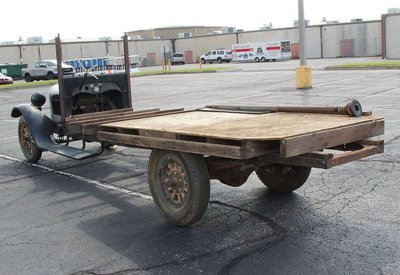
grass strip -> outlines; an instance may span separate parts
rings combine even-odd
[[[202,73],[211,73],[216,72],[221,70],[232,69],[229,67],[212,67],[208,68],[200,68],[181,69],[165,70],[153,70],[143,71],[136,73],[131,73],[131,77],[149,76],[153,75],[176,74]],[[22,82],[15,82],[12,84],[0,85],[0,90],[15,89],[31,88],[40,87],[50,86],[57,83],[58,80],[42,80],[44,81]]]
[[[357,68],[374,69],[397,68],[400,68],[400,61],[396,60],[391,60],[387,61],[388,60],[384,61],[362,62],[347,63],[336,65],[334,65],[326,67],[328,69],[353,68]]]

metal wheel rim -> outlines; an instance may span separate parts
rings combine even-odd
[[[33,139],[32,135],[28,126],[26,123],[23,123],[22,125],[20,134],[21,144],[26,151],[29,155],[33,155],[34,154],[36,149],[36,145]]]
[[[159,190],[163,194],[162,198],[164,202],[167,206],[175,209],[184,207],[188,200],[189,194],[189,186],[188,177],[184,167],[182,163],[178,160],[172,158],[168,158],[161,162],[159,168],[158,174]]]

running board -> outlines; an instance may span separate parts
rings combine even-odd
[[[77,160],[81,160],[100,155],[103,151],[103,149],[102,149],[98,152],[94,152],[87,150],[82,149],[68,146],[67,145],[63,145],[51,143],[47,143],[45,144],[41,144],[41,148],[47,151],[48,151],[64,156]]]

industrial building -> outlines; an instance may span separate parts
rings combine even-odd
[[[127,32],[128,37],[132,40],[143,40],[164,39],[169,39],[184,38],[207,35],[207,34],[219,31],[224,27],[221,26],[174,26],[168,27],[149,29],[132,31]]]
[[[169,56],[172,52],[181,52],[185,54],[186,63],[198,62],[201,55],[212,49],[219,49],[223,48],[230,49],[233,44],[288,40],[292,45],[293,58],[296,58],[296,45],[298,41],[298,29],[293,27],[276,29],[275,28],[253,31],[238,31],[209,35],[217,30],[221,32],[221,27],[175,27],[171,28],[161,28],[144,31],[128,32],[129,36],[141,35],[143,39],[129,40],[129,53],[140,56],[144,65],[160,65],[165,56]],[[314,58],[358,57],[379,56],[389,59],[400,59],[400,35],[398,31],[400,24],[400,13],[383,14],[380,20],[368,21],[354,20],[354,22],[314,25],[306,27],[306,58]],[[65,60],[71,59],[113,56],[123,56],[122,41],[118,40],[105,41],[93,41],[63,42],[63,56]],[[29,44],[7,45],[0,46],[0,63],[24,63],[30,66],[38,59],[55,59],[55,48],[54,43],[44,43],[42,44]],[[178,35],[183,33],[192,33],[190,35]]]

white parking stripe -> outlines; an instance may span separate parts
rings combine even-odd
[[[0,138],[0,141],[14,139],[18,138],[18,136],[12,136],[14,137],[10,137]]]
[[[111,185],[95,180],[84,177],[69,173],[61,171],[56,170],[48,167],[36,164],[27,163],[27,162],[19,159],[4,155],[0,154],[0,158],[1,158],[19,163],[30,166],[36,167],[52,173],[61,175],[69,177],[87,183],[92,184],[123,193],[136,197],[148,200],[153,200],[152,197],[141,193],[135,192],[125,189]]]
[[[0,120],[3,122],[9,122],[18,123],[19,121],[14,119],[14,120],[9,119]]]
[[[313,85],[313,87],[323,86],[337,83],[348,81],[354,80],[362,78],[364,78],[364,76],[359,76],[361,77],[356,77],[350,78],[339,80],[327,82]]]

